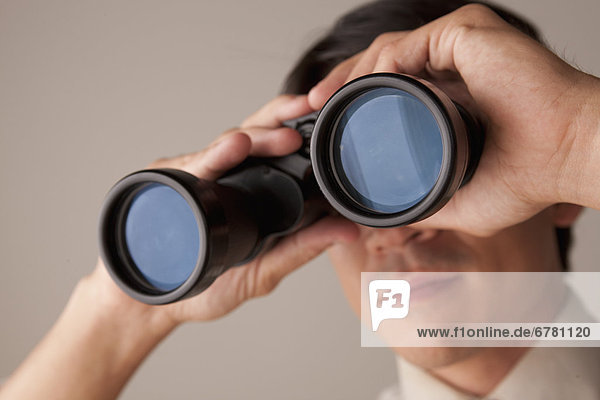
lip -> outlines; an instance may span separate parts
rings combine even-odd
[[[458,282],[460,282],[461,278],[460,274],[455,272],[413,272],[402,278],[409,282],[410,286],[410,295],[411,301],[423,301],[438,296],[451,288],[455,287]]]

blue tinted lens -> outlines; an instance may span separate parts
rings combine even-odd
[[[350,104],[341,118],[336,128],[334,143],[334,161],[338,175],[348,194],[363,206],[374,211],[382,213],[394,213],[404,211],[421,201],[432,189],[439,175],[443,158],[441,133],[434,116],[427,106],[413,95],[398,89],[390,88],[378,88],[361,95]]]
[[[200,244],[198,225],[194,213],[184,198],[176,190],[161,184],[150,184],[139,191],[134,197],[129,208],[125,224],[125,240],[130,255],[137,268],[150,284],[159,290],[168,291],[180,286],[191,274],[197,263]]]

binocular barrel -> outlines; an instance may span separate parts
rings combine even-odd
[[[100,243],[101,255],[111,276],[127,294],[147,304],[165,304],[193,296],[201,292],[230,267],[247,263],[279,237],[295,231],[328,213],[336,212],[357,223],[381,228],[405,225],[426,218],[439,210],[474,173],[483,147],[483,133],[477,121],[463,108],[430,83],[405,75],[381,73],[358,78],[338,90],[320,111],[283,123],[301,133],[306,143],[296,153],[280,158],[250,158],[215,182],[205,181],[183,171],[171,169],[143,170],[126,176],[111,189],[105,201],[100,217]]]
[[[265,247],[271,245],[277,238],[312,222],[324,212],[324,204],[320,199],[317,185],[311,173],[309,160],[297,154],[292,157],[277,159],[250,159],[215,182],[199,179],[186,172],[173,169],[142,170],[125,177],[112,188],[106,200],[101,214],[100,235],[101,254],[112,277],[126,293],[139,300],[151,304],[163,304],[189,297],[201,292],[229,267],[249,262]]]

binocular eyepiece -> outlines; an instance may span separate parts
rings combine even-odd
[[[110,190],[103,207],[100,220],[100,243],[101,255],[111,276],[124,291],[134,298],[149,304],[165,304],[193,296],[204,290],[220,275],[232,266],[245,264],[280,237],[296,231],[328,213],[336,212],[357,223],[380,228],[406,225],[426,218],[439,210],[474,173],[483,148],[483,131],[475,119],[462,107],[429,82],[401,74],[379,73],[359,78],[345,85],[334,94],[320,111],[283,123],[301,133],[304,139],[303,147],[291,155],[275,158],[250,158],[215,182],[205,181],[183,171],[171,169],[141,170],[125,177]]]

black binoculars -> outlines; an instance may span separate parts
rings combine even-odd
[[[275,158],[249,158],[215,182],[203,180],[180,170],[168,169],[141,170],[125,177],[110,190],[102,209],[100,223],[100,247],[103,260],[112,277],[127,294],[147,304],[165,304],[193,296],[204,290],[228,268],[249,262],[263,249],[273,244],[279,237],[292,233],[327,214],[337,213],[359,224],[382,228],[406,225],[423,219],[438,211],[474,173],[482,151],[484,134],[479,123],[466,110],[429,82],[402,74],[378,73],[361,77],[345,85],[334,94],[320,111],[283,123],[299,132],[305,140],[302,148],[291,155]]]

